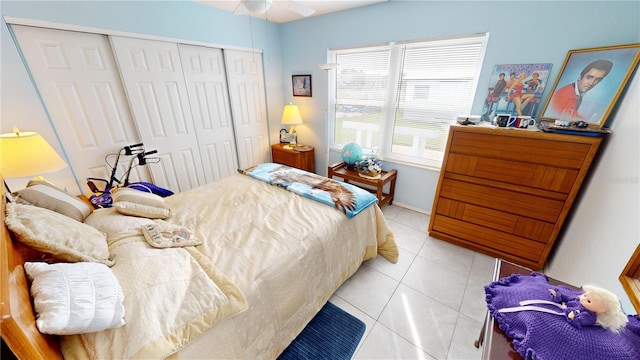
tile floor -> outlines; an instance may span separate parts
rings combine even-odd
[[[429,216],[393,205],[388,205],[381,208],[394,234],[400,252],[399,261],[393,265],[380,256],[367,262],[335,292],[330,301],[363,321],[366,325],[366,330],[353,359],[442,359],[469,360],[481,358],[481,349],[476,349],[473,345],[479,334],[486,311],[483,286],[491,282],[495,262],[494,258],[430,237],[427,232]]]

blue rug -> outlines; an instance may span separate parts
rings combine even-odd
[[[296,360],[305,359],[312,360],[325,359],[330,360],[351,359],[366,328],[364,323],[328,301],[319,312],[291,344],[284,351],[278,358],[280,360]]]

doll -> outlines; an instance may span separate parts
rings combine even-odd
[[[564,311],[569,322],[578,329],[584,326],[600,325],[604,328],[617,332],[628,323],[628,317],[623,313],[620,303],[616,295],[611,291],[592,285],[583,285],[581,290],[585,291],[577,297],[564,295],[559,288],[549,289],[551,295],[554,302],[566,305]]]
[[[617,332],[627,324],[628,319],[621,309],[621,305],[616,295],[610,291],[593,285],[585,285],[582,287],[583,293],[577,296],[575,294],[569,295],[562,293],[560,288],[548,289],[553,301],[538,299],[520,301],[518,307],[504,308],[497,310],[502,313],[524,311],[535,311],[548,313],[565,317],[570,324],[579,329],[585,326],[593,326],[598,325],[613,332]],[[555,308],[549,308],[550,305]]]

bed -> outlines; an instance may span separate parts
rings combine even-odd
[[[210,184],[162,199],[171,215],[162,220],[126,215],[113,208],[95,210],[83,220],[83,225],[88,225],[106,235],[111,263],[110,271],[115,275],[124,293],[125,325],[97,332],[58,336],[41,334],[36,327],[33,303],[29,291],[30,282],[25,275],[24,263],[43,258],[42,254],[25,247],[5,225],[0,249],[2,260],[2,338],[19,358],[40,359],[71,358],[276,358],[302,330],[341,284],[357,270],[363,261],[381,255],[394,263],[398,254],[393,236],[377,203],[366,207],[353,217],[345,216],[346,209],[333,207],[244,174],[238,174]],[[196,246],[157,248],[150,246],[141,229],[148,225],[162,222],[191,231],[192,238],[202,242]],[[13,214],[19,205],[8,204],[2,218]],[[178,283],[177,289],[162,287],[169,283]],[[314,175],[315,180],[334,181]]]

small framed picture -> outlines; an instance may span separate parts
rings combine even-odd
[[[567,55],[563,66],[542,112],[541,120],[559,120],[571,122],[584,121],[591,127],[601,129],[607,122],[609,116],[640,58],[640,43],[633,44],[583,49],[570,50]]]
[[[289,132],[285,129],[284,128],[280,130],[280,142],[283,143],[290,143],[290,136]]]
[[[312,80],[311,75],[292,75],[292,82],[293,96],[297,96],[310,97],[312,96]]]

